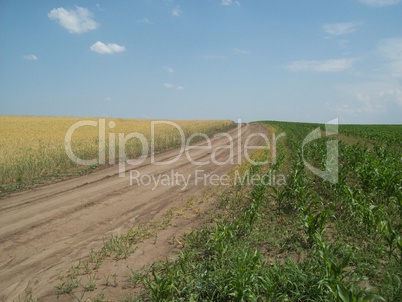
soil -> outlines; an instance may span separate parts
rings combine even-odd
[[[207,148],[187,150],[189,155],[193,161],[209,163],[202,165],[194,165],[184,153],[178,158],[179,149],[169,150],[154,156],[157,162],[173,161],[167,165],[155,165],[149,157],[142,163],[136,166],[125,164],[125,177],[119,177],[119,165],[114,165],[91,174],[13,194],[0,201],[0,301],[11,301],[20,297],[29,289],[39,301],[57,301],[57,291],[55,287],[74,262],[87,256],[91,249],[98,250],[112,234],[120,234],[128,231],[134,226],[163,218],[169,209],[174,209],[176,214],[169,227],[158,229],[156,235],[137,245],[135,252],[123,260],[106,259],[96,274],[98,279],[116,274],[118,278],[119,286],[115,288],[98,286],[97,292],[101,291],[113,300],[130,293],[130,289],[125,289],[124,282],[127,267],[138,269],[169,257],[174,257],[174,251],[183,247],[180,237],[186,230],[206,222],[196,218],[208,207],[208,203],[199,202],[188,208],[189,200],[195,196],[200,197],[220,182],[215,178],[225,175],[239,163],[239,158],[244,159],[244,145],[257,146],[265,143],[260,136],[249,136],[258,133],[268,134],[264,126],[256,124],[244,124],[225,133],[233,139],[232,149],[223,147],[229,145],[228,136],[218,135],[211,139],[211,149],[205,141],[194,145]],[[61,295],[60,301],[78,300],[73,295]],[[157,186],[151,177],[159,178],[165,181]],[[181,176],[190,177],[186,186]],[[233,157],[233,163],[223,163]],[[81,282],[85,283],[87,276],[83,276]],[[213,159],[218,160],[219,164],[213,163]]]

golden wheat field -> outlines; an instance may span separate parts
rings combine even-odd
[[[71,133],[71,148],[75,155],[81,159],[88,160],[98,159],[99,153],[104,154],[104,160],[106,164],[115,162],[115,158],[119,158],[119,139],[126,139],[124,148],[127,158],[134,158],[144,153],[140,140],[134,137],[129,138],[128,134],[135,132],[145,137],[149,144],[151,139],[151,120],[108,118],[104,119],[92,118],[60,117],[5,116],[0,116],[0,179],[1,189],[3,193],[35,184],[42,183],[74,174],[83,173],[98,166],[98,165],[85,166],[75,163],[67,156],[65,139],[69,128]],[[183,120],[159,123],[155,125],[154,130],[155,151],[160,151],[178,146],[182,140],[178,130],[171,123],[178,125],[183,131],[186,138],[195,133],[203,133],[208,135],[229,128],[235,124],[231,121],[225,120]],[[100,153],[99,139],[104,147]],[[78,125],[74,131],[70,130],[73,125]],[[80,122],[84,124],[76,124]]]

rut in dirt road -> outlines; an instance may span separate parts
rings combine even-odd
[[[32,289],[33,295],[39,298],[45,296],[55,288],[53,284],[57,276],[67,271],[72,262],[86,256],[91,248],[97,249],[101,247],[104,239],[115,233],[127,230],[133,226],[148,221],[172,206],[178,204],[210,183],[203,180],[211,175],[223,176],[239,162],[239,155],[244,158],[243,146],[247,139],[249,146],[265,145],[265,140],[260,136],[251,134],[263,133],[267,135],[266,127],[256,124],[250,124],[227,132],[233,139],[233,149],[219,147],[228,145],[228,138],[224,135],[219,135],[211,139],[211,148],[189,150],[192,160],[201,163],[210,163],[196,166],[184,155],[169,165],[152,165],[149,159],[137,167],[127,165],[126,177],[119,177],[118,165],[107,168],[87,175],[13,195],[0,201],[0,237],[1,249],[0,268],[1,272],[0,291],[0,301],[11,301],[28,289]],[[163,152],[155,157],[158,162],[167,161],[177,156],[178,149]],[[211,159],[212,154],[217,161],[222,163],[232,156],[234,164],[215,165]],[[162,176],[166,179],[164,185],[155,181]],[[199,142],[196,146],[207,146],[205,142]],[[168,176],[174,179],[168,184]]]

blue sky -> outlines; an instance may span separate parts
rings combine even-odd
[[[402,123],[402,0],[396,0],[277,0],[211,0],[63,1],[40,1],[0,0],[0,115],[40,115],[143,118],[162,119],[240,119],[244,121],[271,120],[325,122],[338,117],[341,123]]]

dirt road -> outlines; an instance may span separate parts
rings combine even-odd
[[[126,177],[119,177],[117,165],[87,175],[13,195],[0,201],[0,242],[1,246],[0,257],[0,301],[11,301],[28,288],[32,289],[33,293],[40,300],[54,290],[53,279],[68,270],[72,262],[87,255],[90,248],[99,248],[102,244],[103,240],[113,234],[125,231],[132,226],[149,220],[173,205],[181,202],[207,185],[214,184],[220,180],[211,181],[210,175],[225,175],[235,164],[216,165],[212,159],[223,163],[233,155],[234,162],[238,163],[238,156],[244,157],[243,146],[252,133],[266,133],[266,129],[260,125],[242,125],[240,138],[238,129],[233,129],[227,132],[233,139],[233,149],[217,147],[229,145],[228,137],[222,136],[214,137],[211,141],[211,148],[188,150],[192,161],[210,163],[203,165],[196,165],[190,162],[187,156],[183,155],[169,165],[152,165],[149,158],[139,166],[126,165]],[[155,156],[158,162],[167,161],[178,156],[179,149],[164,152]],[[263,145],[262,137],[255,136],[249,140],[248,145]],[[195,145],[208,147],[205,142]]]

